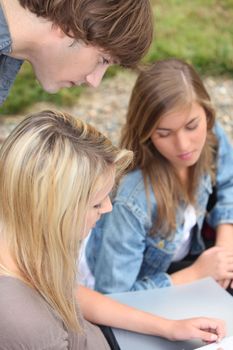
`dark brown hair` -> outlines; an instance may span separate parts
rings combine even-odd
[[[210,173],[214,183],[214,173],[213,169],[216,150],[216,139],[212,130],[215,120],[215,112],[203,83],[198,74],[191,65],[181,60],[175,59],[166,59],[168,60],[157,61],[139,75],[132,92],[128,110],[126,123],[122,132],[121,144],[134,152],[134,163],[129,170],[139,168],[142,170],[147,193],[149,184],[151,184],[155,195],[158,207],[158,213],[155,224],[162,229],[166,236],[174,230],[176,223],[176,210],[181,199],[188,203],[195,205],[195,195],[200,177],[203,173]],[[171,112],[189,108],[194,101],[202,106],[206,114],[207,120],[207,139],[198,162],[190,168],[189,185],[185,189],[177,177],[169,161],[158,152],[151,141],[151,135],[162,116]]]
[[[153,34],[153,27],[152,12],[149,0],[18,0],[22,6],[38,16],[48,19],[58,26],[68,35],[77,40],[82,40],[86,43],[103,49],[108,53],[123,66],[128,67],[136,67],[138,63],[148,50],[152,40]]]

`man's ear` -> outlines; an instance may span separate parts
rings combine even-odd
[[[59,38],[63,39],[64,37],[68,37],[67,36],[64,32],[58,25],[54,24],[52,24],[51,29],[51,30],[56,37]]]

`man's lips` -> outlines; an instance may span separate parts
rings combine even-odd
[[[72,82],[74,81],[71,82],[73,86],[80,86],[84,84],[86,82],[82,81],[78,82]]]
[[[77,87],[82,85],[83,84],[85,83],[83,81],[79,82],[70,81],[65,83],[64,83],[63,87],[69,87],[67,88],[73,87]]]

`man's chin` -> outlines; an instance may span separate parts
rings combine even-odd
[[[41,84],[44,90],[45,91],[50,94],[57,94],[55,93],[59,92],[60,88],[56,87],[50,87],[44,86]]]
[[[42,81],[38,80],[39,84],[40,84],[44,91],[50,94],[56,94],[61,88],[59,86],[53,85],[50,84]]]

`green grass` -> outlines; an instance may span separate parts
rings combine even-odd
[[[194,64],[202,75],[229,75],[233,77],[233,27],[232,23],[233,13],[233,0],[151,0],[154,11],[155,25],[155,39],[145,60],[147,62],[152,62],[157,59],[172,57],[180,57]],[[22,69],[16,80],[9,97],[1,108],[1,114],[8,114],[17,113],[32,104],[38,101],[47,101],[55,103],[58,106],[71,105],[77,100],[83,88],[64,89],[58,93],[53,95],[45,93],[35,80],[29,64],[24,64]],[[110,77],[117,71],[114,67],[107,76]]]
[[[162,1],[152,0],[155,20],[155,39],[151,47],[147,60],[151,62],[157,59],[175,56],[182,58],[194,64],[201,74],[208,75],[220,75],[227,74],[233,76],[233,27],[232,23],[233,13],[233,0],[194,0],[190,1],[184,0],[160,0]]]

